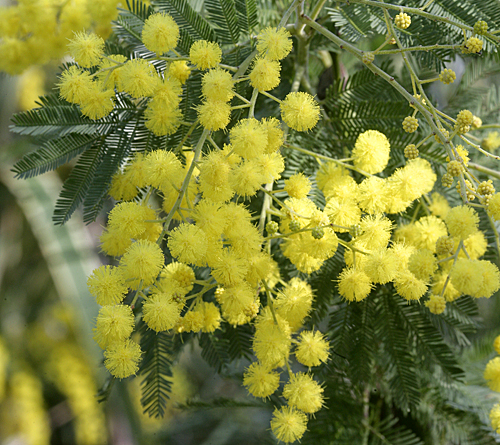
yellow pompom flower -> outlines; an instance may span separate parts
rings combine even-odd
[[[198,117],[202,126],[206,129],[212,131],[223,129],[228,125],[230,121],[231,107],[228,103],[219,101],[206,101],[198,106],[197,109]]]
[[[445,223],[440,218],[432,216],[421,217],[415,224],[413,233],[412,231],[412,237],[407,239],[408,243],[418,248],[430,250],[434,254],[436,250],[436,242],[440,237],[448,235]]]
[[[462,205],[451,209],[446,216],[445,221],[451,236],[459,238],[463,240],[467,238],[478,230],[479,218],[475,210],[468,206]]]
[[[156,243],[146,240],[138,240],[130,246],[120,260],[120,268],[125,279],[136,279],[129,284],[132,289],[139,285],[139,281],[142,281],[143,286],[147,286],[153,283],[163,267],[164,261],[164,257],[160,248]]]
[[[202,332],[207,333],[213,332],[219,328],[221,323],[221,315],[219,310],[215,304],[210,302],[201,302],[195,309],[203,315],[203,321]]]
[[[248,161],[253,164],[255,169],[259,170],[263,178],[264,178],[263,183],[270,183],[280,179],[282,173],[285,168],[285,164],[283,156],[278,152],[267,154],[262,154]]]
[[[180,312],[182,308],[171,296],[165,293],[160,292],[150,295],[143,304],[143,319],[149,328],[157,332],[160,332],[172,329],[176,324],[180,317]]]
[[[59,84],[60,94],[64,99],[71,103],[81,103],[89,93],[91,91],[93,82],[90,73],[80,69],[76,66],[72,66],[61,73],[61,80]]]
[[[241,258],[231,249],[223,249],[214,264],[212,264],[212,275],[218,283],[229,287],[237,284],[242,281],[247,271],[247,264],[245,260]]]
[[[300,439],[307,429],[307,416],[302,412],[292,407],[284,406],[280,409],[275,409],[271,423],[271,428],[273,433],[280,442],[290,443]]]
[[[155,99],[150,101],[144,113],[145,121],[145,126],[157,136],[163,136],[175,133],[179,127],[182,114],[179,108],[175,105],[169,105]]]
[[[197,68],[202,70],[211,68],[215,68],[221,61],[222,57],[222,52],[220,47],[217,43],[213,42],[209,42],[205,40],[198,40],[193,43],[190,49],[190,60]]]
[[[234,96],[234,90],[233,92],[234,85],[231,74],[227,71],[219,68],[215,68],[205,73],[202,78],[202,94],[208,101],[217,102],[217,101],[224,102],[230,101]]]
[[[128,377],[135,374],[139,370],[138,365],[142,353],[139,345],[130,339],[113,343],[104,353],[105,359],[104,363],[106,367],[112,375],[120,379]]]
[[[128,61],[121,69],[120,80],[118,87],[119,90],[130,94],[134,98],[152,96],[160,80],[159,76],[153,66],[149,62],[144,59],[139,58]]]
[[[312,309],[313,295],[312,289],[308,283],[294,276],[287,284],[278,295],[275,300],[274,305],[277,313],[287,321],[291,329],[294,331],[301,327],[305,318],[306,318]]]
[[[446,307],[446,302],[445,298],[438,295],[431,295],[429,299],[425,302],[425,306],[429,308],[430,312],[437,315],[443,313]]]
[[[157,285],[163,292],[171,292],[172,294],[185,295],[192,290],[195,278],[195,274],[191,267],[183,263],[173,262],[165,266],[160,275],[160,279]]]
[[[464,294],[470,295],[474,295],[480,287],[482,283],[482,264],[477,260],[471,260],[464,258],[459,258],[453,267],[450,272],[451,282],[458,291]]]
[[[427,281],[430,277],[430,276],[434,274],[438,267],[437,261],[434,255],[431,251],[424,249],[415,251],[409,258],[408,268],[415,276],[417,278],[423,281]]]
[[[433,281],[432,288],[432,292],[437,295],[441,295],[443,288],[446,282],[446,288],[443,295],[446,301],[446,302],[450,302],[454,301],[461,296],[460,292],[456,290],[451,281],[448,280],[448,273],[444,272],[445,273],[439,273],[434,276]]]
[[[243,384],[247,389],[249,393],[256,397],[262,398],[264,399],[272,395],[279,387],[279,374],[268,367],[263,365],[258,362],[254,362],[246,369],[243,375]]]
[[[260,91],[268,91],[277,87],[280,82],[280,73],[281,67],[278,61],[267,59],[269,58],[257,58],[254,63],[253,69],[249,75],[251,86],[258,89]]]
[[[231,141],[231,145],[235,153],[241,156],[245,159],[251,159],[263,154],[263,150],[267,145],[267,132],[265,128],[259,124],[261,123],[253,118],[240,120],[231,130],[229,135]]]
[[[93,82],[87,92],[88,95],[82,98],[79,103],[82,114],[94,120],[102,118],[110,114],[114,107],[114,103],[115,93],[113,89],[102,89],[103,86],[96,82]]]
[[[356,237],[356,243],[362,243],[368,250],[385,248],[391,236],[392,222],[384,216],[378,214],[376,215],[365,215],[359,223],[361,234]]]
[[[254,308],[256,301],[256,294],[254,288],[244,281],[231,288],[218,288],[215,294],[217,301],[220,305],[224,319],[233,326],[240,325],[247,323],[250,319],[254,317],[259,308],[258,302],[254,312]]]
[[[184,263],[190,263],[196,265],[203,265],[205,262],[205,257],[208,242],[205,234],[201,229],[192,224],[187,224],[183,223],[173,230],[170,234],[167,244],[173,257]]]
[[[97,317],[96,326],[94,330],[94,339],[100,347],[104,349],[114,342],[124,340],[130,336],[134,328],[134,318],[131,307],[127,305],[109,305],[101,308]]]
[[[480,286],[472,295],[473,297],[478,298],[484,297],[485,298],[490,298],[500,287],[500,273],[497,266],[489,261],[483,260],[478,261],[481,270],[482,282]]]
[[[201,199],[197,204],[191,216],[195,222],[197,227],[201,228],[207,235],[211,239],[219,239],[227,226],[228,222],[225,218],[224,213],[220,204],[208,199]]]
[[[440,218],[445,218],[451,208],[446,198],[442,195],[434,191],[431,196],[431,204],[429,205],[429,209],[432,214]]]
[[[290,52],[293,46],[290,33],[283,27],[277,29],[273,27],[267,27],[258,34],[257,39],[257,50],[259,51],[260,55],[270,60],[280,60],[285,58]]]
[[[494,341],[493,346],[494,349],[497,354],[500,354],[500,335],[496,337]]]
[[[290,197],[299,199],[306,198],[311,188],[311,183],[309,179],[301,173],[297,173],[284,181],[285,184],[284,189]]]
[[[115,267],[103,265],[94,270],[87,280],[87,285],[91,294],[95,296],[96,300],[99,305],[112,305],[120,303],[125,297],[128,291],[128,288],[125,283],[119,269],[115,268]]]
[[[123,255],[132,242],[130,238],[125,235],[119,228],[113,227],[109,227],[105,230],[104,230],[100,237],[101,247],[102,251],[108,255],[117,257]]]
[[[257,318],[255,323],[256,329],[253,339],[252,348],[258,360],[264,365],[273,368],[282,365],[284,360],[288,359],[291,343],[291,330],[287,321],[277,314],[276,315],[277,325],[269,308],[265,308]]]
[[[339,293],[349,301],[360,301],[367,297],[371,291],[373,285],[371,280],[365,272],[359,269],[351,268],[345,268],[340,274],[338,282]],[[359,252],[358,255],[362,255]]]
[[[267,182],[266,178],[258,168],[253,159],[241,163],[238,167],[233,170],[231,175],[229,184],[235,193],[243,197],[250,197],[256,194],[261,185]]]
[[[232,167],[225,155],[222,151],[212,151],[201,161],[199,178],[200,188],[200,192],[203,193],[204,198],[217,202],[224,202],[230,200],[234,194],[234,190],[230,187],[229,183]]]
[[[484,373],[484,377],[487,382],[488,387],[493,391],[500,392],[500,357],[495,357],[488,362],[485,369]]]
[[[489,214],[491,215],[494,220],[499,221],[500,219],[500,193],[495,193],[489,200],[487,209]]]
[[[356,140],[354,148],[352,152],[353,160],[355,167],[368,173],[374,174],[383,171],[387,165],[389,159],[390,149],[390,145],[386,136],[381,132],[374,130],[369,130],[360,134]]]
[[[360,222],[361,216],[361,211],[354,200],[348,199],[342,199],[333,197],[327,201],[324,211],[328,216],[334,230],[341,233],[348,232],[350,227]]]
[[[282,119],[289,127],[298,131],[307,131],[313,128],[317,124],[320,114],[320,109],[318,104],[310,94],[303,92],[294,92],[288,94],[284,100],[282,101],[280,106]]]
[[[302,331],[299,337],[299,342],[295,352],[295,356],[298,362],[308,367],[317,366],[328,361],[329,353],[329,344],[322,334],[318,331]]]
[[[110,188],[108,191],[109,196],[110,196],[117,201],[130,201],[134,199],[137,195],[138,191],[135,185],[130,181],[130,177],[123,172],[119,171],[113,175]]]
[[[166,105],[174,106],[178,106],[181,100],[182,88],[180,83],[177,79],[168,77],[162,79],[157,82],[153,94],[154,99],[153,102],[160,103]]]
[[[204,317],[202,312],[194,310],[188,312],[181,318],[177,327],[177,332],[195,332],[193,333],[199,332],[203,329],[204,323]]]
[[[489,414],[490,422],[491,420],[491,425],[492,427],[495,432],[500,434],[500,403],[496,403],[498,404],[494,405]]]
[[[184,170],[180,160],[176,157],[174,153],[164,150],[153,150],[146,155],[144,162],[145,172],[148,179],[148,184],[163,191],[168,191],[172,184],[176,184],[184,179]]]
[[[186,61],[174,61],[169,64],[168,69],[168,75],[178,80],[182,85],[186,82],[190,75],[191,71]]]
[[[76,32],[73,38],[68,45],[69,50],[71,55],[80,66],[87,68],[97,65],[100,61],[103,55],[104,49],[104,40],[95,34],[87,34],[84,32]]]
[[[159,54],[165,53],[176,47],[179,37],[179,28],[170,15],[163,13],[156,13],[149,16],[145,21],[141,37],[143,42],[147,49]]]
[[[427,290],[427,286],[425,282],[415,277],[411,272],[407,271],[402,271],[397,274],[394,280],[394,285],[396,290],[399,295],[408,300],[418,300],[425,294]]]
[[[384,284],[393,280],[398,270],[398,264],[397,259],[390,250],[383,248],[375,251],[368,255],[365,262],[363,264],[363,270],[372,282]]]
[[[116,205],[110,212],[108,218],[108,229],[111,229],[115,231],[120,230],[123,236],[129,239],[136,238],[134,239],[142,238],[142,236],[146,231],[148,225],[153,223],[146,223],[145,220],[153,220],[157,218],[156,212],[152,209],[148,207],[135,202],[123,202]]]
[[[264,149],[264,153],[269,154],[275,152],[283,145],[284,139],[284,134],[281,128],[279,120],[275,118],[265,118],[260,121],[262,126],[267,132],[267,145]]]
[[[312,414],[320,410],[324,403],[323,394],[323,389],[320,384],[313,380],[311,375],[304,373],[298,373],[296,374],[292,374],[288,383],[283,387],[283,397],[288,400],[289,405],[309,414]]]
[[[391,199],[387,185],[387,180],[376,176],[371,176],[364,179],[359,185],[359,207],[364,211],[370,214],[381,214],[388,206],[389,200]]]

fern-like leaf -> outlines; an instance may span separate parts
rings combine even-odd
[[[239,40],[240,31],[236,9],[234,0],[205,0],[205,7],[209,15],[210,20],[216,28],[217,35],[221,43],[230,44],[237,44]]]

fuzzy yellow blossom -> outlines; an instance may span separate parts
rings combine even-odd
[[[212,269],[212,275],[218,283],[227,286],[233,286],[242,281],[247,271],[247,264],[245,260],[241,258],[231,249],[223,249],[220,253],[216,261],[211,265]]]
[[[350,227],[355,224],[359,223],[361,216],[361,211],[354,200],[347,199],[332,198],[327,201],[325,208],[325,212],[328,216],[333,227],[336,232],[348,232]]]
[[[500,219],[500,193],[495,193],[489,200],[487,209],[489,214],[490,214],[495,221],[499,221]]]
[[[234,94],[233,89],[234,85],[231,74],[229,72],[219,68],[208,70],[202,77],[202,95],[209,101],[217,102],[215,101],[228,102],[233,98]]]
[[[165,53],[176,47],[180,35],[178,26],[169,14],[162,13],[156,13],[149,16],[145,21],[141,37],[143,42],[147,49],[159,54]]]
[[[371,291],[373,285],[371,280],[365,272],[359,269],[349,268],[345,268],[340,274],[338,282],[339,293],[349,301],[360,301],[367,297]]]
[[[386,136],[381,132],[374,130],[369,130],[360,134],[356,140],[354,148],[352,152],[353,160],[355,167],[368,173],[374,174],[383,171],[387,164],[389,159],[390,149],[390,145]]]
[[[402,270],[408,267],[409,259],[414,251],[415,251],[415,247],[404,243],[397,242],[393,242],[390,248],[393,254],[397,259],[399,265],[399,269]]]
[[[295,356],[298,362],[309,367],[318,366],[322,363],[326,363],[329,356],[329,346],[323,335],[318,331],[302,331],[299,337],[299,343],[295,351]]]
[[[440,314],[444,312],[446,306],[446,302],[445,298],[438,295],[431,295],[429,299],[425,302],[425,306],[429,308],[430,312],[434,314]]]
[[[294,442],[302,437],[307,428],[307,416],[302,412],[292,407],[284,406],[280,409],[275,409],[271,423],[271,428],[273,433],[279,441],[286,443]]]
[[[191,71],[186,61],[174,61],[169,64],[168,69],[168,75],[178,80],[182,85],[186,82],[190,75]]]
[[[103,305],[111,305],[120,303],[125,297],[128,291],[128,289],[121,275],[120,270],[114,267],[103,265],[93,271],[87,281],[87,285],[91,294],[95,296],[98,304]]]
[[[283,26],[277,29],[273,27],[267,27],[258,34],[257,39],[257,49],[261,56],[265,57],[270,60],[280,60],[285,58],[290,53],[292,46],[291,35]]]
[[[100,73],[98,70],[97,77],[101,83],[102,82],[106,89],[112,89],[116,86],[121,82],[121,67],[128,59],[124,56],[120,54],[113,54],[102,60],[99,66]]]
[[[254,335],[252,347],[257,358],[262,364],[273,368],[281,365],[284,360],[288,358],[291,344],[291,331],[288,322],[276,313],[276,321],[271,312],[267,307],[257,318],[255,322],[256,330]]]
[[[470,295],[474,295],[480,287],[482,283],[482,264],[477,260],[471,260],[463,258],[459,258],[453,267],[450,272],[451,282],[458,291],[464,294]]]
[[[488,362],[485,369],[484,373],[484,377],[487,382],[488,387],[493,391],[500,392],[500,357],[495,357]]]
[[[153,150],[146,155],[145,162],[145,167],[148,180],[150,185],[163,191],[167,191],[172,184],[176,184],[184,179],[184,171],[182,165],[179,159],[171,152],[163,150]]]
[[[261,173],[264,179],[263,183],[270,183],[280,179],[282,173],[285,168],[285,164],[283,156],[278,152],[274,152],[269,154],[264,153],[248,161],[246,161],[254,165],[257,170]]]
[[[228,103],[217,101],[206,101],[198,106],[197,109],[198,117],[202,126],[208,130],[215,131],[226,128],[230,121],[231,107]]]
[[[277,296],[274,304],[277,314],[287,321],[291,329],[294,331],[301,327],[304,319],[308,316],[312,308],[313,294],[311,287],[307,282],[303,281],[296,277],[293,277]]]
[[[173,230],[170,234],[167,244],[172,255],[180,261],[184,263],[190,263],[196,265],[203,265],[205,261],[205,256],[207,249],[207,239],[205,233],[199,228],[194,225],[183,223]]]
[[[253,68],[249,75],[251,86],[258,89],[260,91],[268,91],[277,87],[280,82],[280,73],[281,67],[279,62],[265,58],[256,58]]]
[[[472,234],[477,231],[479,220],[479,218],[475,210],[468,206],[462,205],[451,209],[448,213],[445,220],[449,232],[451,236],[457,237],[463,240]]]
[[[178,332],[199,332],[203,329],[204,321],[204,316],[202,312],[194,310],[190,310],[181,318],[178,324],[177,329]]]
[[[284,122],[291,128],[298,131],[307,131],[313,128],[317,123],[319,119],[320,113],[319,105],[310,94],[303,92],[292,92],[287,95],[280,105],[281,112],[281,116]]]
[[[448,202],[444,196],[434,191],[431,196],[431,204],[429,205],[429,209],[433,215],[444,219],[448,213],[451,208]]]
[[[411,272],[407,271],[400,271],[396,276],[394,283],[395,288],[398,294],[404,298],[408,300],[418,300],[425,294],[427,290],[427,286],[425,282],[415,277]]]
[[[301,173],[297,173],[284,181],[285,184],[284,189],[288,194],[291,197],[299,199],[305,198],[309,192],[311,188],[311,183],[309,179]]]
[[[255,314],[253,312],[256,299],[255,290],[247,283],[243,281],[235,286],[226,288],[218,288],[215,294],[215,297],[220,305],[222,311],[222,315],[227,322],[234,326],[247,323]],[[259,310],[258,304],[256,310]]]
[[[441,295],[443,288],[446,282],[446,287],[443,295],[446,301],[449,302],[455,301],[456,299],[460,297],[461,293],[455,289],[452,282],[448,280],[448,273],[439,273],[434,276],[432,286],[432,292],[437,295]]]
[[[493,429],[496,433],[500,433],[500,403],[496,403],[498,404],[494,405],[489,414],[491,425]]]
[[[476,298],[482,297],[487,298],[491,297],[500,287],[500,273],[496,265],[488,261],[482,260],[478,261],[481,270],[482,282],[479,288],[476,289],[472,296]]]
[[[122,67],[121,67],[120,80],[118,87],[119,90],[130,94],[134,98],[138,98],[152,95],[160,79],[153,65],[144,59],[140,58],[136,59],[130,60]]]
[[[175,133],[179,127],[182,116],[180,109],[175,105],[167,105],[155,99],[150,101],[144,113],[145,121],[145,126],[157,136],[163,136]]]
[[[397,169],[389,179],[389,186],[392,192],[401,198],[402,201],[410,203],[424,194],[431,191],[437,178],[431,167],[429,161],[419,158],[408,161],[405,167]]]
[[[372,282],[384,284],[393,280],[397,272],[398,268],[397,258],[393,256],[390,250],[383,248],[372,252],[367,258],[363,266],[363,270]]]
[[[418,248],[430,250],[431,252],[435,253],[437,239],[443,236],[447,236],[446,224],[440,219],[434,216],[427,216],[421,218],[415,223],[414,228],[413,236],[407,240],[409,244],[411,244]]]
[[[160,275],[160,279],[157,285],[163,292],[170,292],[173,294],[184,295],[188,293],[192,290],[195,277],[193,269],[186,264],[177,262],[173,262],[164,267]]]
[[[66,100],[71,103],[80,103],[84,100],[88,93],[92,88],[93,81],[91,75],[87,72],[80,69],[76,66],[72,66],[61,73],[61,80],[58,85],[60,89],[60,95]]]
[[[388,206],[389,201],[391,198],[387,184],[387,179],[371,176],[364,179],[359,186],[359,207],[364,211],[370,214],[381,214]]]
[[[331,161],[322,164],[316,174],[316,180],[318,187],[321,191],[325,191],[329,184],[338,182],[341,178],[348,175],[348,174],[345,168]]]
[[[129,283],[129,287],[135,288],[141,280],[145,287],[154,282],[164,264],[164,256],[159,246],[154,242],[146,240],[138,240],[132,244],[121,258],[119,266],[125,279],[135,279],[135,281]]]
[[[195,222],[197,227],[201,228],[210,239],[219,239],[227,225],[228,221],[225,219],[221,204],[208,199],[201,199],[197,204],[192,215],[192,217]]]
[[[124,172],[119,171],[113,175],[110,188],[108,191],[109,196],[110,196],[117,201],[130,201],[134,199],[137,195],[138,191],[136,186],[130,181],[130,177]]]
[[[260,125],[259,121],[253,118],[240,120],[230,131],[230,136],[231,144],[235,153],[241,156],[245,159],[252,159],[263,153],[263,149],[267,144],[267,132],[265,128]]]
[[[180,312],[182,308],[170,295],[159,292],[149,296],[143,304],[143,319],[149,328],[157,332],[160,332],[172,329],[176,324],[180,317]]]
[[[101,348],[106,348],[112,343],[120,340],[124,340],[130,336],[134,327],[134,317],[130,306],[124,305],[109,305],[101,308],[96,321],[96,327],[94,330],[94,339]]]
[[[314,380],[310,374],[302,373],[295,374],[291,374],[289,382],[283,387],[283,397],[288,400],[289,405],[309,414],[312,414],[320,410],[324,403],[323,392],[323,388]]]
[[[200,186],[200,190],[205,198],[218,202],[228,201],[234,194],[234,190],[230,187],[229,183],[232,167],[225,155],[220,151],[212,151],[202,159],[199,178]]]
[[[211,333],[219,328],[222,320],[220,312],[218,308],[214,303],[208,302],[201,302],[196,306],[196,311],[202,314],[202,332],[207,333]]]
[[[236,168],[232,172],[229,184],[236,194],[245,197],[250,197],[256,194],[260,186],[266,182],[267,182],[265,177],[260,170],[256,168],[258,166],[252,160],[248,160],[243,162]]]
[[[85,68],[89,68],[98,64],[103,55],[104,47],[104,40],[100,37],[94,34],[87,34],[84,32],[76,32],[73,38],[68,45],[69,50],[71,55],[79,65]]]
[[[222,56],[222,52],[220,47],[217,43],[213,42],[209,42],[205,40],[196,40],[192,45],[190,49],[190,54],[189,56],[192,63],[197,66],[197,68],[202,70],[211,68],[215,68],[221,61]]]
[[[430,276],[434,274],[438,267],[436,258],[431,251],[424,249],[416,251],[410,256],[408,266],[409,271],[415,275],[415,277],[423,281],[427,281],[430,277]]]
[[[256,397],[262,398],[266,398],[273,394],[279,388],[279,374],[268,367],[256,362],[254,362],[246,369],[243,378],[243,384],[247,389],[249,393]]]
[[[359,187],[355,180],[351,176],[347,175],[342,175],[338,180],[334,182],[330,182],[326,184],[323,190],[324,195],[327,200],[331,198],[337,198],[343,201],[349,200],[357,203],[359,199]]]
[[[496,337],[494,341],[493,346],[494,349],[497,354],[500,354],[500,335]]]
[[[182,88],[180,83],[177,79],[173,78],[163,78],[156,83],[155,88],[153,94],[154,99],[153,102],[161,104],[165,106],[177,107],[181,100]]]
[[[142,353],[139,345],[128,338],[127,340],[115,342],[104,352],[105,360],[105,365],[112,375],[120,379],[128,377],[134,374],[138,371],[138,365]]]
[[[365,215],[359,223],[359,227],[362,233],[356,237],[356,242],[364,244],[367,250],[371,250],[376,249],[385,248],[391,236],[392,222],[387,218],[379,214],[377,215]]]
[[[156,223],[148,223],[147,220],[154,220],[157,218],[156,213],[153,209],[135,202],[123,202],[116,205],[110,212],[108,218],[108,230],[116,231],[119,230],[122,236],[128,239],[128,245],[131,245],[131,239],[144,239],[148,238],[147,233],[149,226],[160,226]]]
[[[268,137],[267,140],[267,145],[264,149],[264,153],[272,153],[277,151],[282,145],[284,141],[284,134],[281,128],[279,120],[275,118],[265,118],[260,121],[261,125],[267,132]]]

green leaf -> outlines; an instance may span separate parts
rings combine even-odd
[[[53,170],[69,161],[86,150],[102,137],[99,135],[71,134],[57,139],[48,141],[41,147],[26,155],[13,166],[13,172],[16,173],[16,177],[25,179],[42,174],[50,170]]]
[[[255,0],[235,0],[236,10],[241,31],[245,33],[246,35],[250,35],[255,28],[257,28],[258,24],[257,5]]]
[[[139,328],[141,335],[140,343],[141,349],[144,353],[141,365],[139,371],[139,375],[145,377],[141,382],[141,403],[145,412],[151,417],[163,417],[165,410],[167,401],[170,397],[171,390],[172,364],[172,358],[171,356],[173,348],[171,335],[165,332],[156,332],[150,329],[142,322]]]
[[[234,0],[205,0],[205,7],[209,15],[209,19],[216,29],[217,36],[223,44],[231,44],[229,43],[237,44],[239,40],[240,31],[236,9]]]
[[[53,219],[54,223],[61,225],[68,221],[71,216],[76,209],[83,201],[88,191],[91,187],[97,170],[105,153],[105,149],[101,145],[97,145],[82,154],[73,170],[63,185],[60,195],[56,203]]]
[[[205,361],[220,374],[230,361],[230,358],[228,353],[229,341],[225,338],[220,338],[215,334],[207,333],[205,334],[201,334],[199,338],[199,344],[202,350],[201,354]]]

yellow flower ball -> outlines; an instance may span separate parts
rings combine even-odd
[[[340,274],[338,282],[339,293],[349,301],[361,301],[369,295],[373,286],[372,281],[366,273],[359,269],[349,268],[345,268]]]
[[[256,397],[262,398],[266,398],[272,395],[279,387],[279,374],[268,367],[254,361],[246,370],[243,376],[243,384],[247,389],[249,393]]]
[[[445,221],[451,236],[460,238],[463,241],[478,230],[479,217],[474,209],[466,205],[462,205],[451,209],[446,216]]]
[[[296,92],[288,94],[281,104],[281,116],[283,120],[289,127],[298,131],[307,131],[313,128],[318,122],[320,114],[320,109],[318,104],[310,94],[303,92]]]
[[[352,152],[353,160],[355,167],[371,174],[378,173],[384,170],[388,163],[390,151],[390,145],[386,136],[381,132],[374,130],[369,130],[360,134],[356,140],[354,148]]]
[[[277,87],[280,82],[280,73],[281,67],[279,62],[265,58],[259,58],[255,60],[254,66],[249,76],[250,80],[251,86],[258,89],[260,91],[268,91]]]
[[[288,400],[289,405],[298,409],[308,414],[312,414],[320,410],[324,403],[323,392],[323,388],[314,380],[310,374],[302,373],[298,373],[296,374],[292,374],[288,383],[283,387],[283,397]]]
[[[139,345],[130,339],[113,343],[104,353],[105,359],[105,365],[112,375],[120,379],[128,377],[136,373],[139,369],[138,365],[142,353]]]
[[[89,68],[98,64],[103,56],[104,48],[104,40],[95,34],[87,34],[84,32],[76,32],[73,38],[68,45],[71,55],[79,65],[85,68]]]
[[[280,409],[275,409],[271,423],[271,430],[278,440],[286,443],[290,443],[300,439],[307,429],[307,416],[302,412],[292,407],[284,406]]]
[[[142,32],[142,40],[147,49],[159,54],[165,53],[176,47],[179,37],[179,28],[170,15],[163,13],[157,13],[150,15],[146,20]]]
[[[290,33],[283,27],[277,29],[273,27],[267,27],[258,34],[257,39],[257,49],[262,57],[264,57],[270,60],[280,60],[286,57],[290,52],[293,46]]]
[[[191,45],[190,52],[190,60],[197,68],[202,70],[216,67],[220,63],[222,59],[222,52],[220,47],[217,43],[213,42],[209,42],[205,40],[198,40]]]

